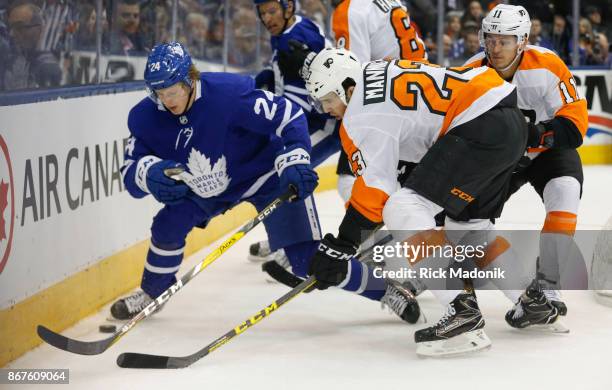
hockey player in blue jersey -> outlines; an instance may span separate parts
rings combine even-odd
[[[303,42],[312,50],[318,52],[326,46],[326,39],[319,27],[307,18],[294,14],[295,4],[293,0],[254,0],[255,7],[262,23],[270,34],[270,43],[272,50],[272,55],[269,66],[256,75],[256,87],[268,90],[287,99],[302,108],[306,117],[312,145],[311,161],[313,166],[317,166],[329,157],[340,150],[340,146],[336,120],[326,114],[317,112],[310,103],[304,81],[299,75],[296,69],[287,69],[287,59],[286,54],[289,50],[289,41],[293,40]],[[263,241],[251,245],[249,252],[249,260],[257,262],[262,261],[275,261],[288,269],[288,261],[283,251],[271,252],[268,241]]]
[[[298,200],[283,205],[263,221],[273,248],[284,248],[295,273],[301,276],[306,275],[311,257],[317,249],[321,231],[312,194],[318,179],[310,164],[311,145],[302,109],[284,98],[255,88],[253,78],[225,73],[199,73],[185,48],[179,42],[157,45],[149,55],[144,75],[149,97],[142,100],[131,109],[128,118],[130,135],[121,172],[127,190],[135,199],[151,195],[164,206],[153,219],[150,245],[141,282],[141,290],[117,301],[110,307],[113,317],[124,320],[132,318],[176,281],[176,274],[182,261],[186,235],[195,227],[205,227],[210,219],[243,201],[248,201],[260,210],[292,185],[297,189]],[[343,288],[375,300],[381,300],[385,292],[384,280],[373,278],[372,271],[353,259],[354,267]],[[164,174],[165,169],[183,167],[182,181],[175,181]]]
[[[308,99],[308,92],[305,87],[305,82],[299,75],[296,69],[288,69],[283,57],[289,50],[289,41],[293,40],[305,43],[309,49],[318,52],[326,46],[326,40],[320,28],[306,17],[294,14],[294,2],[290,0],[254,0],[255,6],[262,23],[271,35],[270,42],[273,52],[269,67],[261,71],[255,78],[256,87],[268,90],[287,99],[302,108],[306,116],[313,149],[311,155],[312,163],[315,167],[340,149],[336,128],[336,120],[327,114],[318,112],[312,106]]]

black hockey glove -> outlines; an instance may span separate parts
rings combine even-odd
[[[540,147],[552,148],[554,145],[554,135],[553,131],[548,131],[543,124],[539,123],[538,124],[528,123],[528,137],[527,146],[535,148]]]
[[[333,236],[332,234],[328,233],[319,244],[317,251],[311,260],[309,271],[309,275],[314,275],[317,280],[317,289],[325,289],[331,286],[337,286],[346,278],[348,271],[348,262],[352,259],[355,254],[357,249],[354,245],[347,241]]]
[[[292,39],[288,40],[289,51],[280,50],[278,54],[278,62],[279,68],[285,78],[301,78],[301,70],[307,57],[312,51],[305,43]]]

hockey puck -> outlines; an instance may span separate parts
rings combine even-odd
[[[117,325],[100,325],[99,327],[99,331],[102,333],[115,333],[117,329],[116,326]]]

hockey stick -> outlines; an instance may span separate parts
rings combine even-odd
[[[307,292],[313,289],[316,283],[313,275],[307,279],[302,281],[290,291],[251,317],[198,351],[190,355],[176,357],[129,352],[120,354],[117,359],[118,366],[124,368],[142,368],[155,369],[184,368],[189,366],[204,357],[242,333],[261,320],[301,293]],[[371,253],[375,245],[383,245],[387,243],[391,240],[391,236],[389,235],[384,237],[375,244],[363,251],[358,257],[362,258]]]
[[[226,240],[203,260],[188,272],[179,280],[165,291],[138,314],[119,329],[116,333],[105,339],[94,341],[81,341],[67,337],[53,331],[42,325],[38,325],[37,332],[39,336],[42,340],[55,347],[72,353],[84,355],[96,355],[102,353],[115,343],[129,331],[139,322],[148,317],[186,284],[194,278],[197,274],[217,259],[225,252],[245,235],[266,218],[283,203],[294,198],[296,190],[292,187],[283,194],[274,200],[262,210],[259,214]]]
[[[270,260],[262,264],[262,271],[266,272],[269,276],[278,282],[287,286],[293,288],[300,284],[303,280],[290,272],[274,260]],[[375,247],[385,245],[393,239],[392,235],[389,233],[378,241],[367,248],[359,255],[358,260],[362,261],[372,254]],[[309,293],[311,291],[306,289],[305,293]]]
[[[228,342],[268,316],[290,300],[316,285],[316,279],[312,276],[307,279],[281,297],[226,333],[195,353],[186,356],[176,357],[127,352],[119,355],[117,359],[117,366],[124,368],[146,368],[153,369],[184,368],[189,366]]]

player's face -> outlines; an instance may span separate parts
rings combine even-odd
[[[517,53],[518,46],[516,37],[514,36],[494,34],[487,34],[485,38],[485,45],[492,66],[498,69],[502,69],[508,66],[514,59]]]
[[[189,89],[181,82],[167,88],[156,90],[157,96],[168,110],[172,112],[172,114],[177,115],[182,114],[186,107],[189,99]]]
[[[274,1],[269,1],[258,6],[259,14],[262,21],[268,31],[272,36],[276,36],[281,34],[283,30],[285,23],[285,18],[282,6],[278,2]]]
[[[324,112],[329,114],[339,120],[343,117],[347,107],[335,92],[331,92],[319,99],[319,101],[321,104]]]

